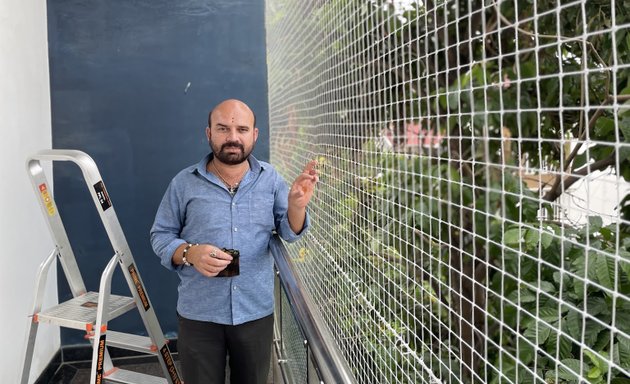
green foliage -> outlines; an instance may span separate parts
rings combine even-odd
[[[603,227],[601,217],[590,217],[587,225],[578,228],[536,219],[538,203],[527,199],[529,193],[524,185],[515,185],[509,191],[520,191],[521,195],[513,194],[513,203],[502,205],[500,192],[486,197],[473,192],[472,183],[447,164],[433,164],[435,160],[392,153],[381,155],[380,165],[384,172],[381,177],[370,180],[369,195],[371,200],[382,202],[378,209],[365,212],[377,228],[384,228],[386,236],[378,239],[379,247],[371,250],[379,264],[370,266],[376,270],[393,265],[418,262],[417,249],[429,250],[431,257],[423,258],[421,269],[434,272],[432,278],[443,285],[454,284],[445,265],[453,265],[453,252],[444,251],[456,243],[462,254],[491,255],[488,261],[493,267],[488,278],[489,297],[504,297],[504,300],[488,300],[484,307],[489,317],[502,319],[502,327],[485,329],[489,340],[505,340],[500,349],[490,345],[486,352],[487,364],[504,367],[503,374],[515,380],[517,372],[522,381],[528,374],[524,367],[532,365],[536,356],[538,379],[577,382],[580,375],[587,377],[591,383],[607,382],[609,371],[606,361],[611,354],[616,365],[623,368],[628,354],[628,337],[630,314],[630,239],[617,230],[616,224]],[[393,268],[383,297],[382,282],[370,288],[375,301],[389,308],[377,308],[383,312],[393,310],[402,314],[409,309],[395,303],[389,295],[405,286],[404,271]],[[422,284],[431,301],[427,306],[436,318],[449,318],[439,300],[452,305],[458,300],[456,296],[446,297],[431,289],[430,278]],[[416,229],[413,241],[407,237],[408,247],[401,247],[398,238],[405,237],[390,222],[401,214],[406,223]],[[473,234],[456,234],[457,229],[466,227],[466,222],[475,222],[476,233],[489,237],[485,244],[480,245]],[[431,328],[432,338],[444,338],[444,330],[440,323],[431,321],[427,324],[410,324],[418,329]],[[482,212],[500,213],[491,216],[453,208],[453,202],[461,208],[475,206]],[[501,350],[518,351],[518,361],[507,357]],[[628,378],[616,368],[610,378],[623,379]],[[616,326],[625,333],[611,333],[614,311]],[[446,366],[451,352],[444,351],[441,362]],[[623,255],[628,261],[615,262],[614,254]],[[626,299],[615,299],[615,293],[622,293]],[[396,254],[384,260],[377,255]],[[415,188],[401,187],[401,174],[406,175],[402,185]],[[617,248],[618,237],[623,247]],[[582,341],[587,349],[580,348]]]
[[[584,164],[604,164],[630,181],[630,71],[613,69],[630,64],[630,1],[591,0],[560,7],[554,1],[484,2],[480,0],[428,1],[401,15],[396,15],[390,1],[336,0],[316,3],[313,23],[320,25],[322,48],[305,54],[352,61],[348,68],[361,69],[355,89],[368,96],[345,97],[334,106],[344,113],[342,125],[330,124],[331,133],[349,136],[348,152],[335,157],[363,166],[358,181],[339,175],[329,181],[352,186],[355,194],[337,199],[331,237],[350,239],[351,245],[328,242],[329,253],[351,259],[353,281],[357,282],[365,301],[347,303],[368,308],[342,326],[359,336],[354,347],[377,376],[371,382],[393,382],[391,365],[404,366],[410,376],[422,369],[388,346],[405,344],[437,372],[441,372],[444,381],[473,380],[460,363],[486,374],[489,383],[576,383],[580,382],[630,384],[630,228],[630,194],[618,206],[625,223],[604,226],[600,217],[592,217],[580,227],[540,219],[560,193],[541,196],[529,189],[516,170],[524,156],[535,168],[546,164],[584,177]],[[434,127],[451,140],[424,157],[390,152],[361,159],[358,149],[377,153],[376,143],[358,141],[354,138],[370,136],[372,132],[347,132],[356,120],[369,130],[381,129],[382,122],[424,118],[423,126]],[[361,36],[362,56],[348,50],[339,36]],[[572,148],[565,142],[590,140],[588,150],[571,157]],[[339,9],[355,9],[355,24],[339,18]],[[488,361],[477,361],[462,345],[473,345]],[[487,312],[482,316],[464,312],[466,301]],[[479,336],[466,336],[469,327],[493,342],[478,343]],[[481,298],[466,284],[484,288]],[[365,332],[374,323],[382,329]],[[349,169],[345,162],[332,168]],[[610,108],[615,99],[620,108]]]

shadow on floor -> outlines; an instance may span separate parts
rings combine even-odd
[[[80,361],[82,362],[65,363],[61,365],[48,384],[82,384],[89,383],[90,377],[90,368],[91,362],[87,361]],[[139,357],[114,359],[113,364],[119,368],[133,371],[156,376],[163,377],[162,370],[156,357],[151,356]],[[275,363],[275,359],[273,359],[267,384],[282,383],[281,377]],[[181,369],[177,354],[173,354],[176,367],[181,373]],[[229,368],[226,373],[226,383],[229,383]]]

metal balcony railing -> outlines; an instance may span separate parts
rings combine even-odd
[[[284,383],[290,384],[315,383],[331,383],[340,384],[356,382],[345,360],[338,349],[311,297],[303,288],[298,278],[288,253],[279,237],[275,236],[272,240],[271,247],[276,267],[276,301],[274,345]]]

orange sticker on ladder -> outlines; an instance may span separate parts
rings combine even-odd
[[[128,268],[131,277],[138,294],[139,299],[140,299],[145,310],[146,311],[150,310],[150,306],[148,298],[146,294],[138,273],[134,264],[130,264]]]
[[[55,209],[54,204],[47,189],[47,187],[45,183],[43,183],[39,185],[39,190],[45,207],[47,211],[50,216],[54,216],[55,212],[56,212]]]
[[[179,376],[169,349],[166,343],[160,350],[160,354],[164,363],[165,364],[172,383],[177,384],[183,384]]]

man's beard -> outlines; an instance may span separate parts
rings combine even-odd
[[[247,152],[245,152],[244,146],[239,143],[230,143],[230,142],[223,144],[219,150],[216,149],[212,142],[210,142],[210,147],[215,157],[222,163],[229,165],[237,165],[242,163],[247,160],[253,149]],[[230,152],[224,151],[228,148],[239,148],[241,152]]]

